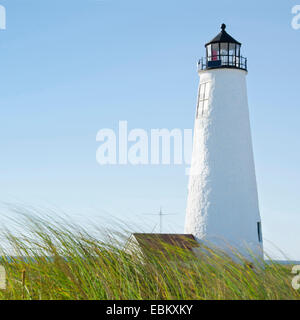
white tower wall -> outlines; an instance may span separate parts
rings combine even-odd
[[[195,124],[194,139],[185,228],[185,233],[191,233],[199,240],[204,240],[222,248],[232,246],[245,256],[249,258],[249,249],[257,256],[262,257],[262,242],[261,227],[252,143],[249,116],[246,82],[247,72],[239,69],[221,68],[200,71],[200,85]]]

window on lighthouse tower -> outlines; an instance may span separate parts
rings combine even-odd
[[[197,117],[198,119],[205,115],[208,111],[208,107],[210,90],[210,82],[204,82],[206,83],[201,83],[199,89],[199,98],[197,110]]]
[[[262,233],[261,226],[261,222],[257,222],[258,239],[260,243],[261,241],[262,243]]]

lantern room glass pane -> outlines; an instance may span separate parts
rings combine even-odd
[[[228,43],[220,43],[221,51],[221,55],[228,55]]]
[[[211,61],[211,45],[208,45],[207,48],[207,57],[208,61]]]
[[[221,53],[221,55],[222,65],[227,65],[228,63],[228,43],[220,43]]]
[[[238,56],[239,58],[240,54],[240,50],[241,46],[240,45],[236,45],[236,56]]]
[[[229,55],[235,55],[235,53],[236,45],[232,43],[229,43]]]
[[[212,61],[215,61],[220,60],[219,57],[219,43],[215,43],[217,44],[213,44],[212,47]]]
[[[236,45],[232,43],[229,43],[229,65],[233,66],[234,64],[235,66],[236,61],[235,56],[236,58]]]

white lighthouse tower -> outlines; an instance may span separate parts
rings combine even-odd
[[[233,248],[246,257],[250,259],[250,253],[260,258],[263,258],[263,250],[261,220],[260,216],[252,145],[248,105],[246,81],[247,71],[247,59],[241,56],[241,44],[230,36],[225,30],[227,26],[223,24],[221,32],[210,42],[206,44],[206,58],[199,60],[199,69],[200,81],[195,124],[192,161],[190,176],[185,228],[185,233],[193,234],[198,241],[205,241],[223,249]]]

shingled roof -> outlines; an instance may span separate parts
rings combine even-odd
[[[198,243],[193,235],[189,234],[158,234],[136,233],[132,234],[132,235],[141,249],[142,251],[147,250],[153,250],[163,252],[165,252],[167,247],[171,246],[187,250],[193,252],[193,249],[199,247],[199,243]]]

